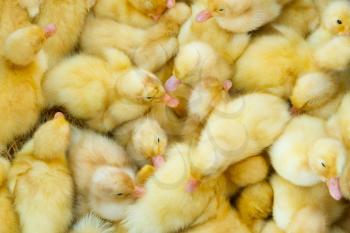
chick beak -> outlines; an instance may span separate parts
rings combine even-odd
[[[152,160],[153,166],[157,169],[159,169],[165,162],[164,156],[163,155],[159,155],[152,158]]]
[[[48,25],[44,27],[45,37],[48,38],[49,38],[55,34],[57,29],[55,25],[53,24],[48,24]]]
[[[332,178],[328,179],[327,184],[329,192],[332,197],[333,198],[338,201],[342,198],[342,194],[340,188],[340,181],[338,177],[334,177],[336,178]]]
[[[294,116],[298,116],[303,112],[301,110],[293,106],[290,108],[291,115]]]
[[[61,112],[56,112],[54,116],[54,119],[60,118],[64,118],[64,114]]]
[[[231,80],[225,80],[223,84],[223,87],[226,92],[227,92],[232,88],[232,84],[233,85]]]
[[[133,191],[133,196],[136,198],[140,198],[144,195],[146,191],[144,187],[140,186],[135,186],[134,193]]]
[[[154,21],[158,21],[160,19],[161,15],[162,14],[159,14],[155,15],[150,15],[150,16]]]
[[[212,13],[208,10],[204,10],[200,12],[199,12],[196,17],[196,21],[199,22],[204,22],[208,20],[213,17]]]
[[[164,96],[163,101],[166,105],[172,108],[176,108],[179,104],[179,100],[177,98],[173,97],[170,95],[166,93]]]
[[[169,9],[174,7],[176,3],[176,1],[174,0],[167,0],[167,8],[169,8]]]
[[[196,191],[200,184],[201,183],[200,180],[196,179],[195,179],[191,177],[187,182],[185,188],[186,192],[190,193],[194,193]]]
[[[172,75],[165,83],[165,90],[169,93],[174,92],[178,87],[181,83],[181,80],[177,79],[178,78],[174,75]]]

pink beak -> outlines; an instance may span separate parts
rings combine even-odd
[[[195,192],[199,186],[200,185],[200,181],[192,178],[190,178],[187,183],[185,187],[186,192],[191,193]]]
[[[231,80],[225,80],[223,84],[224,90],[228,92],[232,87],[232,85],[233,85]]]
[[[327,181],[327,185],[329,190],[330,195],[336,200],[338,201],[342,198],[342,194],[340,188],[340,183],[339,178],[331,178]]]
[[[169,9],[174,7],[176,3],[176,1],[174,0],[167,0],[167,8],[169,8]]]
[[[48,24],[50,25],[45,26],[44,30],[46,38],[48,38],[52,36],[56,33],[57,27],[56,29],[56,25],[52,24]]]
[[[201,11],[201,12],[197,14],[196,19],[197,22],[204,22],[213,17],[212,13],[211,12],[207,10],[205,10]]]
[[[135,198],[140,198],[144,195],[146,191],[144,187],[139,186],[135,186],[135,189],[133,195]]]
[[[64,117],[64,114],[61,112],[56,112],[54,116],[54,119],[61,117]]]
[[[180,101],[176,98],[169,95],[170,94],[165,94],[164,98],[163,100],[166,105],[172,108],[174,108],[178,106],[179,102]]]
[[[165,83],[165,87],[166,91],[170,93],[175,91],[181,83],[181,80],[177,79],[175,75],[172,75]]]
[[[151,15],[151,16],[154,21],[158,21],[160,19],[161,15],[161,14],[157,15]]]
[[[165,163],[165,160],[163,156],[161,155],[159,155],[152,158],[152,160],[153,166],[158,169]]]

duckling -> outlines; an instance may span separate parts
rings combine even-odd
[[[343,0],[337,1],[330,1],[326,8],[322,11],[322,22],[320,26],[308,39],[309,44],[314,48],[314,58],[317,65],[323,69],[341,71],[346,69],[350,62],[350,50],[348,49],[350,44],[350,2]]]
[[[329,227],[333,223],[339,219],[344,211],[345,207],[344,203],[336,201],[328,195],[328,192],[326,186],[322,184],[315,185],[310,187],[303,187],[294,185],[276,174],[271,177],[270,182],[272,186],[274,193],[273,218],[279,228],[287,232],[320,232],[311,230],[314,229],[320,229],[320,224],[325,224],[325,227]],[[308,229],[311,231],[296,231],[297,230],[303,230],[299,228]],[[295,231],[289,231],[294,229]],[[310,215],[310,222],[309,220]]]
[[[197,20],[200,22],[206,21],[212,17],[215,17],[215,19],[220,26],[226,30],[237,33],[243,33],[256,30],[260,27],[272,21],[280,15],[283,6],[282,3],[284,4],[290,1],[266,0],[250,0],[246,1],[228,0],[213,0],[208,2],[209,9],[203,11],[197,15]]]
[[[125,212],[129,205],[133,203],[135,199],[135,172],[130,163],[124,150],[112,140],[88,130],[83,130],[73,127],[71,144],[68,153],[69,164],[72,171],[78,198],[77,201],[76,216],[83,216],[91,211],[101,217],[113,221],[118,221],[124,218]]]
[[[41,110],[44,106],[42,95],[41,82],[44,74],[47,69],[47,60],[43,51],[39,51],[36,55],[34,60],[29,65],[22,67],[14,66],[4,59],[0,58],[0,68],[2,76],[0,80],[0,108],[2,109],[2,113],[0,117],[1,124],[0,129],[0,147],[4,148],[15,138],[23,135],[29,132],[36,123],[39,118]],[[31,28],[23,28],[18,30],[33,30],[37,32],[37,26],[28,26]],[[29,35],[42,37],[40,36],[44,34],[44,32],[38,34],[34,33]],[[28,57],[25,53],[22,57]]]
[[[13,201],[7,187],[7,181],[8,173],[10,169],[10,162],[6,159],[2,157],[0,157],[0,203],[1,207],[0,214],[0,218],[2,219],[2,223],[0,226],[0,232],[3,233],[19,233],[20,231],[19,226],[18,217],[13,206]]]
[[[72,229],[69,233],[114,233],[115,231],[114,226],[113,228],[111,224],[104,221],[93,214],[90,213],[82,218],[75,224],[74,225]]]
[[[118,1],[108,0],[99,0],[96,4],[94,8],[94,12],[95,16],[100,17],[106,17],[114,20],[120,23],[127,24],[136,27],[145,28],[156,24],[159,19],[166,9],[174,7],[174,0],[151,0],[146,2],[138,0],[122,0]]]
[[[303,186],[312,186],[324,181],[327,183],[331,196],[337,200],[341,199],[341,194],[339,184],[339,177],[342,175],[347,159],[346,149],[340,141],[334,138],[328,137],[325,121],[311,116],[304,115],[292,119],[281,136],[272,146],[269,153],[271,159],[272,165],[278,174],[293,184]],[[285,165],[289,165],[287,169]]]
[[[158,23],[145,29],[134,27],[119,23],[107,18],[101,18],[90,16],[87,20],[80,42],[81,48],[88,53],[100,56],[107,48],[116,48],[126,53],[137,66],[152,72],[156,71],[169,61],[168,60],[174,56],[177,51],[177,41],[175,37],[177,36],[180,27],[189,16],[190,15],[190,11],[186,4],[180,3],[173,8],[168,10],[161,18]]]
[[[56,233],[67,232],[73,218],[72,212],[73,198],[73,183],[66,159],[66,152],[70,138],[70,128],[69,124],[65,119],[63,113],[56,113],[55,118],[41,125],[34,135],[15,156],[13,164],[10,170],[8,186],[10,191],[14,197],[15,208],[19,216],[21,228],[23,233],[30,233],[34,232],[41,233],[45,233],[49,232]],[[28,196],[28,193],[32,194]]]
[[[120,145],[126,146],[128,154],[136,165],[140,168],[146,165],[151,163],[155,167],[160,167],[163,162],[164,164],[164,157],[165,151],[167,147],[168,142],[168,138],[165,132],[161,127],[156,120],[148,117],[143,117],[143,118],[127,123],[117,129],[114,133],[116,140],[122,144]]]
[[[254,221],[258,220],[262,220],[268,218],[272,214],[273,198],[273,191],[269,183],[264,181],[249,186],[243,189],[243,190],[238,196],[236,201],[236,205],[239,215],[244,223],[251,228],[253,225]]]
[[[40,13],[35,18],[34,23],[40,26],[44,26],[49,24],[53,24],[58,28],[55,36],[45,43],[44,50],[48,57],[48,66],[50,69],[57,64],[66,56],[73,52],[78,43],[81,31],[82,31],[89,8],[94,4],[95,0],[75,0],[77,1],[66,0],[58,1],[54,0],[45,0],[41,2]]]
[[[169,99],[164,90],[161,83],[156,76],[144,70],[128,66],[117,72],[114,71],[112,66],[103,60],[93,56],[81,54],[67,59],[62,63],[55,67],[48,73],[44,83],[44,91],[48,106],[62,106],[71,114],[75,117],[85,120],[89,127],[102,132],[108,132],[125,122],[136,119],[142,116],[150,109],[153,104],[160,102],[172,106],[173,102],[171,98]]]

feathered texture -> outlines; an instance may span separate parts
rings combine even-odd
[[[73,229],[68,233],[114,233],[115,231],[114,227],[109,223],[105,222],[101,219],[92,214],[88,214],[82,218],[75,224],[74,223]]]

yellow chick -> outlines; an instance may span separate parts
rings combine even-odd
[[[62,106],[71,114],[75,117],[85,120],[90,127],[101,132],[109,132],[119,125],[142,116],[156,103],[164,103],[170,106],[174,103],[170,97],[166,95],[161,83],[157,77],[150,73],[141,69],[130,67],[115,73],[113,68],[105,61],[96,57],[87,55],[78,55],[69,58],[57,66],[48,73],[44,83],[44,90],[46,99],[49,106]]]
[[[168,60],[174,56],[177,51],[177,42],[176,37],[179,31],[180,27],[189,16],[190,14],[190,10],[186,4],[180,3],[173,8],[168,10],[161,18],[158,23],[145,29],[134,27],[128,25],[122,24],[107,18],[96,18],[92,16],[89,17],[83,31],[80,43],[83,50],[88,53],[101,56],[107,48],[116,48],[126,53],[137,66],[150,71],[156,71],[169,61]]]
[[[74,225],[72,228],[69,232],[70,233],[115,233],[115,230],[113,226],[112,228],[112,224],[108,223],[94,215],[90,213],[82,218],[76,223]]]
[[[226,180],[221,177],[203,182],[198,188],[197,192],[191,193],[186,190],[186,183],[190,176],[190,164],[191,146],[184,144],[174,144],[167,152],[167,161],[148,181],[145,186],[146,192],[135,204],[131,206],[124,221],[124,225],[129,233],[152,233],[175,232],[186,228],[204,223],[209,219],[216,216],[217,210],[223,203],[228,201],[220,195],[225,195],[226,189]]]
[[[270,22],[279,16],[283,7],[282,3],[284,4],[290,1],[266,0],[249,0],[245,1],[231,0],[212,0],[208,2],[209,9],[201,12],[197,15],[197,21],[202,22],[214,17],[217,22],[220,26],[226,30],[237,33],[243,33],[256,30],[260,27]]]
[[[73,128],[71,144],[68,152],[69,164],[73,174],[77,195],[77,203],[76,214],[81,217],[89,213],[90,211],[105,219],[113,221],[119,221],[125,216],[125,212],[129,205],[134,202],[136,190],[135,183],[135,172],[130,164],[125,151],[117,144],[112,140],[91,131]]]
[[[35,57],[34,61],[28,65],[23,67],[18,67],[13,65],[1,58],[0,61],[0,72],[1,76],[0,83],[0,108],[2,109],[2,113],[0,117],[1,124],[0,129],[0,148],[3,148],[15,138],[28,133],[38,120],[43,106],[41,83],[43,75],[47,69],[47,60],[45,55],[41,50]],[[34,26],[29,28],[18,29],[21,30],[33,30],[37,33],[37,27]],[[35,34],[34,32],[33,36],[41,35],[44,33]],[[22,54],[24,58],[28,55]]]
[[[74,51],[78,43],[79,37],[85,23],[85,19],[89,9],[94,4],[94,0],[74,0],[76,1],[66,0],[59,1],[53,0],[42,0],[41,3],[40,12],[37,16],[34,21],[37,25],[44,26],[49,24],[53,24],[58,28],[55,36],[45,43],[44,50],[48,57],[48,66],[51,68],[69,54]]]
[[[349,66],[350,60],[350,50],[348,49],[350,45],[350,3],[345,0],[341,0],[337,1],[330,1],[326,8],[322,11],[322,22],[318,30],[315,31],[308,39],[309,44],[314,48],[314,58],[317,65],[322,68],[328,70],[335,70],[340,71],[344,70]]]
[[[320,232],[311,230],[314,229],[320,229],[319,227],[324,223],[326,228],[336,221],[341,217],[345,207],[344,203],[333,200],[329,195],[326,186],[322,184],[314,185],[316,186],[307,187],[295,186],[277,175],[273,175],[270,180],[274,193],[273,218],[279,228],[287,232],[300,232],[304,233],[311,232]],[[304,229],[310,229],[310,231],[298,231],[301,227]],[[293,229],[294,227],[295,231],[288,231],[288,229]],[[310,221],[308,220],[310,215]]]
[[[293,184],[303,186],[312,186],[323,181],[327,183],[331,196],[337,200],[341,199],[341,195],[339,179],[344,170],[347,159],[346,149],[340,141],[334,138],[328,137],[325,121],[311,116],[303,115],[292,119],[281,136],[273,145],[270,150],[270,156],[272,165],[278,174]]]
[[[282,132],[287,123],[290,119],[290,115],[287,103],[280,98],[269,94],[253,93],[238,97],[226,103],[218,105],[209,118],[201,134],[198,144],[191,157],[191,165],[193,172],[192,177],[195,181],[215,177],[223,172],[231,165],[258,154],[273,143]]]
[[[243,187],[257,183],[263,181],[267,177],[269,170],[269,165],[265,158],[261,154],[256,156],[250,157],[244,160],[239,162],[232,165],[227,169],[225,173],[229,180],[235,185],[239,187]]]
[[[136,165],[140,168],[148,164],[151,164],[155,167],[160,167],[164,161],[164,156],[167,146],[168,142],[168,138],[165,132],[161,127],[157,121],[151,118],[147,117],[143,117],[143,118],[127,123],[117,129],[114,133],[116,140],[125,146],[128,154]]]
[[[0,212],[0,219],[2,220],[2,224],[0,226],[0,233],[19,233],[20,231],[19,226],[18,217],[13,206],[13,201],[11,196],[9,192],[8,193],[7,183],[8,173],[10,169],[10,162],[5,159],[6,158],[0,157],[0,203],[1,207]]]
[[[111,0],[99,0],[96,4],[94,8],[94,12],[95,16],[100,17],[106,17],[114,20],[120,23],[127,24],[131,26],[145,28],[156,24],[159,19],[164,12],[168,8],[172,8],[174,0],[151,0],[147,1],[135,0],[121,0],[117,1]]]
[[[247,226],[252,227],[254,221],[258,220],[262,220],[267,218],[271,215],[272,211],[273,201],[273,191],[269,183],[265,181],[257,183],[244,188],[237,198],[236,203],[237,210],[242,220]]]
[[[299,76],[314,69],[312,57],[312,52],[302,37],[292,30],[285,27],[278,27],[277,29],[281,33],[264,35],[256,38],[248,47],[241,57],[237,60],[235,74],[233,80],[233,86],[242,91],[261,91],[271,93],[286,98],[290,96],[295,82]]]
[[[69,124],[65,119],[62,113],[56,113],[55,118],[43,124],[35,133],[32,140],[26,143],[22,149],[17,153],[9,174],[9,179],[8,186],[15,199],[15,207],[19,216],[21,228],[23,233],[45,233],[49,232],[56,233],[67,232],[73,217],[72,213],[73,197],[73,183],[66,159],[66,151],[68,147],[70,136],[70,128]]]

